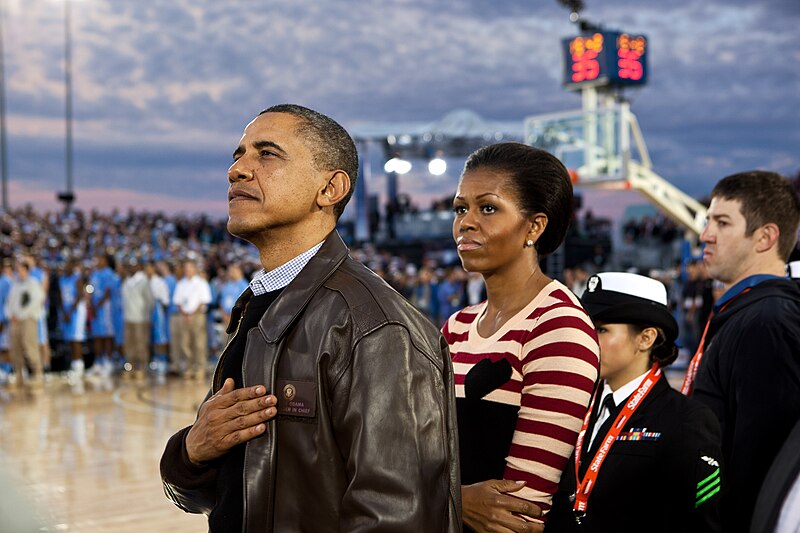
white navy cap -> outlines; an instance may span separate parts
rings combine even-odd
[[[800,261],[793,261],[787,264],[787,268],[789,277],[794,278],[800,279]]]
[[[587,288],[580,299],[593,321],[607,323],[624,323],[659,327],[663,330],[668,341],[674,342],[678,335],[678,325],[668,308],[667,290],[663,283],[651,278],[633,273],[613,272],[606,272],[591,276],[587,282]]]

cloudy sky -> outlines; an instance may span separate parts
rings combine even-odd
[[[79,208],[129,207],[223,215],[225,211],[226,168],[244,125],[265,106],[285,102],[301,103],[330,115],[350,129],[374,122],[434,121],[454,109],[467,108],[490,120],[521,121],[527,116],[579,108],[580,97],[561,88],[561,38],[577,34],[566,9],[553,0],[389,0],[376,2],[319,0],[280,2],[267,0],[72,0],[75,184]],[[800,3],[795,0],[685,0],[657,1],[586,0],[585,18],[611,28],[649,36],[650,83],[630,95],[657,172],[694,196],[706,195],[717,179],[737,171],[759,167],[795,175],[800,169]],[[64,0],[4,0],[3,9],[10,204],[55,208],[55,192],[64,188]],[[452,164],[446,176],[435,181],[425,176],[409,176],[400,190],[452,191],[459,170]],[[384,190],[377,176],[370,190]]]

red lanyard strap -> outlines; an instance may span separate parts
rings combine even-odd
[[[696,351],[689,364],[686,373],[681,389],[681,393],[687,396],[691,394],[698,369],[704,353],[704,348],[705,340],[713,314],[712,312],[707,321]]]
[[[689,364],[687,370],[681,389],[681,393],[688,396],[693,391],[694,383],[700,364],[704,354],[704,348],[706,336],[711,322],[716,313],[712,312],[707,321],[696,351]],[[737,297],[752,290],[748,287],[724,304],[719,311],[720,313],[734,301]]]
[[[595,393],[578,437],[575,450],[575,476],[577,487],[573,509],[577,517],[584,516],[587,510],[589,497],[595,485],[601,467],[608,454],[610,448],[627,422],[642,403],[660,377],[662,372],[658,365],[654,364],[637,389],[629,398],[617,416],[586,471],[582,481],[579,476],[579,463],[585,435],[598,393]]]

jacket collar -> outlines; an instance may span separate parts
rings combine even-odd
[[[283,336],[288,328],[305,308],[311,298],[336,269],[348,256],[348,249],[335,229],[327,237],[321,248],[271,305],[260,321],[259,328],[269,343],[274,343]],[[231,313],[231,319],[227,329],[228,334],[233,332],[247,303],[253,295],[252,290],[248,287],[238,299]]]
[[[748,277],[740,281],[728,289],[718,300],[714,305],[714,311],[718,313],[722,307],[723,307],[738,296],[747,289],[751,289],[764,281],[776,279],[786,279],[778,276],[767,274],[757,274]]]
[[[729,321],[734,319],[739,312],[761,308],[753,305],[767,298],[771,299],[769,303],[763,303],[758,305],[784,305],[778,302],[792,301],[800,303],[800,281],[790,278],[777,277],[771,279],[764,280],[752,286],[750,292],[742,293],[737,297],[729,301],[729,305],[723,310],[714,313],[711,319],[704,346],[708,349],[719,330]]]

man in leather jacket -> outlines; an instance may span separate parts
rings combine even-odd
[[[208,514],[210,531],[349,532],[460,532],[460,487],[452,371],[448,349],[437,328],[370,270],[352,259],[334,227],[354,188],[358,163],[355,145],[345,130],[328,117],[297,105],[278,105],[265,110],[246,127],[229,171],[229,232],[257,246],[263,267],[234,306],[228,331],[231,336],[215,370],[212,387],[193,424],[172,436],[161,459],[161,469],[166,495],[186,512]]]

